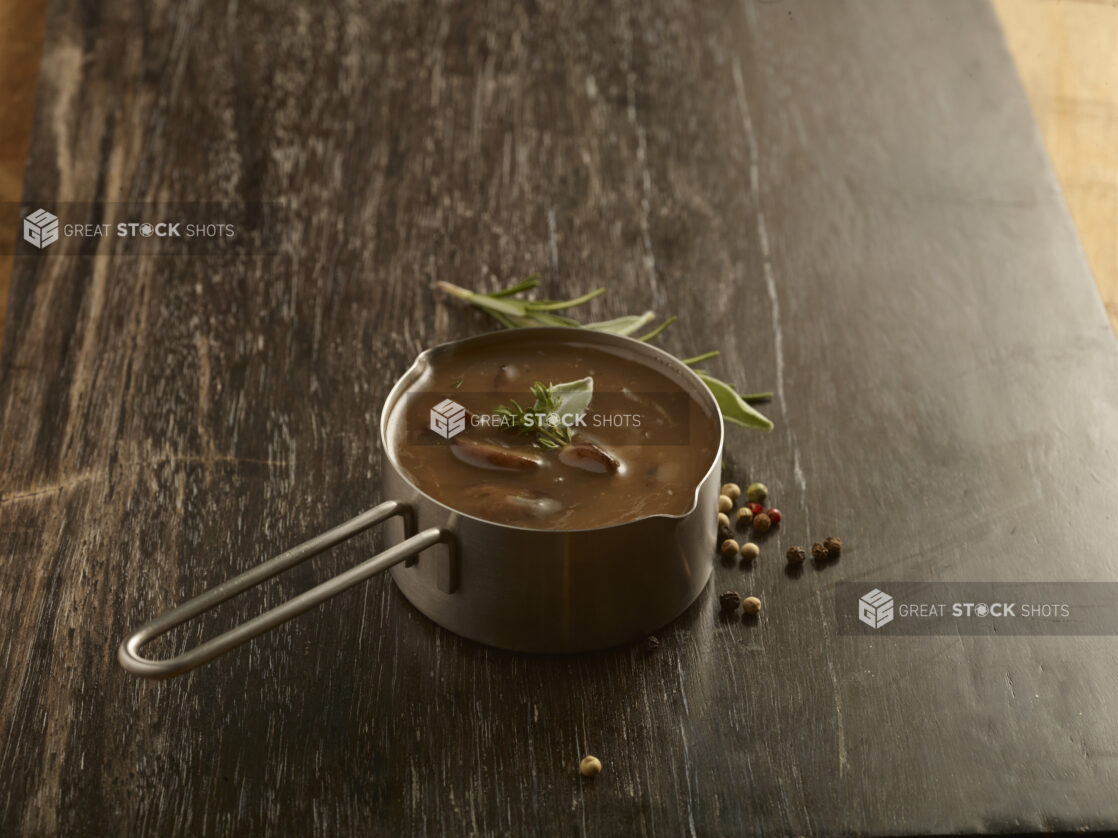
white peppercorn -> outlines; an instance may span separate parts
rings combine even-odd
[[[591,755],[587,755],[580,761],[580,773],[585,777],[593,777],[599,774],[602,770],[602,765],[600,761],[597,757]]]

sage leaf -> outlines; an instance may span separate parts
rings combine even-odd
[[[583,328],[626,336],[630,335],[644,327],[655,318],[655,312],[647,311],[640,315],[628,315],[610,320],[594,322],[583,324]]]
[[[580,417],[588,410],[593,396],[593,377],[587,377],[575,381],[553,385],[549,387],[554,412],[560,415],[569,414],[574,417]]]
[[[744,427],[768,431],[773,428],[772,422],[752,407],[728,384],[702,371],[695,371],[714,396],[724,419],[728,422]]]

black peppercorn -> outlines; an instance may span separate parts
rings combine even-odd
[[[828,557],[834,559],[839,558],[843,546],[840,538],[832,536],[826,538],[823,543],[823,545],[827,552]]]
[[[734,539],[734,532],[728,525],[719,525],[717,543],[719,545],[723,544],[725,541]]]
[[[823,545],[817,542],[812,545],[812,556],[817,561],[821,561],[827,558],[827,550]]]
[[[739,593],[735,591],[726,591],[721,594],[719,598],[720,605],[723,611],[729,613],[735,611],[741,603],[741,597]]]
[[[654,636],[649,636],[646,638],[645,645],[646,651],[653,652],[661,646],[660,641]]]
[[[786,554],[786,558],[788,562],[798,564],[804,562],[806,558],[806,554],[805,549],[801,546],[794,546],[789,548]]]

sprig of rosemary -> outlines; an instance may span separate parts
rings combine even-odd
[[[559,384],[536,382],[529,389],[536,400],[530,409],[525,409],[514,399],[510,399],[511,407],[503,405],[495,409],[495,414],[501,417],[501,427],[523,434],[536,436],[536,443],[547,449],[559,448],[571,442],[573,422],[588,409],[593,393],[593,378],[587,378]]]
[[[582,305],[604,294],[606,289],[602,287],[570,300],[529,300],[520,296],[539,286],[538,273],[498,291],[486,293],[474,292],[444,281],[437,282],[437,288],[484,311],[507,328],[542,326],[580,327],[632,337],[657,318],[654,312],[646,311],[638,315],[629,315],[603,321],[581,323],[570,317],[552,313]],[[753,407],[751,403],[771,400],[773,393],[740,394],[733,385],[715,378],[703,370],[695,370],[711,391],[725,420],[735,425],[767,431],[772,429],[772,422]],[[649,342],[664,332],[678,318],[671,316],[652,329],[635,339]],[[718,356],[720,352],[713,350],[681,361],[691,366]]]

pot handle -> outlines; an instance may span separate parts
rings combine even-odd
[[[449,533],[439,528],[429,528],[306,591],[290,600],[176,656],[165,660],[153,660],[140,656],[140,649],[148,642],[242,592],[396,515],[403,515],[411,528],[411,510],[398,501],[387,501],[189,600],[147,623],[123,640],[118,650],[118,661],[129,672],[148,678],[164,678],[182,674],[232,649],[402,561],[412,559],[424,550],[448,539]]]

